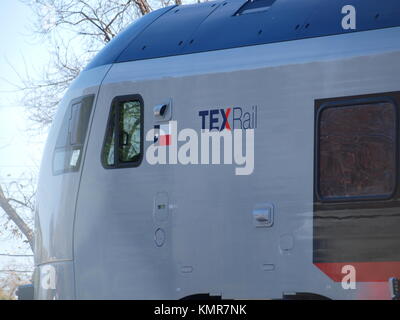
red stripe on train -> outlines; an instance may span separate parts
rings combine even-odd
[[[347,272],[342,273],[342,268],[347,265],[350,265],[354,267],[356,271],[356,282],[387,282],[390,277],[400,278],[400,261],[396,261],[394,262],[356,262],[334,263],[314,263],[319,269],[336,282],[341,282],[343,278],[347,273]]]

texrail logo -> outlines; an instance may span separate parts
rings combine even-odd
[[[257,106],[252,106],[247,112],[245,108],[239,107],[217,108],[202,109],[198,113],[200,120],[200,124],[197,130],[189,128],[178,130],[178,125],[177,121],[168,121],[157,124],[146,134],[146,141],[152,142],[146,152],[146,160],[150,165],[163,164],[204,165],[236,165],[235,170],[235,175],[251,175],[254,171],[254,141],[255,129],[257,126]]]
[[[209,119],[209,130],[211,130],[215,129],[221,131],[225,129],[230,130],[231,130],[231,127],[228,121],[228,117],[229,117],[231,110],[231,108],[229,108],[225,110],[223,109],[217,109],[201,111],[200,110],[199,115],[202,119],[202,130],[206,130],[206,124],[207,116]],[[222,122],[220,127],[219,125],[219,115],[221,115],[222,118]]]
[[[199,116],[201,119],[201,130],[216,130],[220,131],[225,130],[232,130],[238,129],[243,130],[252,129],[256,129],[257,125],[257,106],[252,106],[249,111],[242,107],[238,107],[223,109],[219,109],[203,110],[199,112]],[[229,116],[232,114],[232,117]]]

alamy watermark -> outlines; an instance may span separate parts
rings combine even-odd
[[[341,282],[342,288],[345,290],[354,289],[352,290],[356,289],[356,268],[352,265],[344,265],[341,270],[341,273],[344,274],[344,275]]]
[[[345,15],[342,19],[341,24],[342,28],[345,30],[355,30],[356,28],[356,8],[353,6],[351,5],[347,5],[343,7],[341,13]]]
[[[146,150],[146,160],[150,165],[162,164],[177,165],[175,164],[188,165],[218,165],[223,164],[236,166],[235,171],[235,175],[249,175],[253,173],[254,169],[254,129],[229,129],[217,130],[201,129],[199,134],[195,129],[186,128],[178,131],[178,125],[177,121],[169,121],[169,122],[154,129],[148,131],[146,135],[146,141],[153,142]]]

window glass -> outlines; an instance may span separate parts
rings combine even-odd
[[[395,106],[390,102],[380,102],[359,105],[331,106],[324,108],[319,115],[318,158],[318,195],[323,199],[347,198],[351,199],[369,197],[388,197],[394,192],[396,181],[396,127],[397,117]]]
[[[70,145],[83,145],[89,121],[91,110],[91,105],[87,103],[82,103],[86,101],[84,99],[83,101],[72,105],[71,114],[69,133],[70,133]]]
[[[120,150],[119,154],[121,162],[136,162],[140,156],[141,150],[141,111],[140,104],[137,100],[132,102],[126,102],[121,105],[120,118]]]
[[[84,144],[89,122],[92,107],[94,99],[94,95],[76,99],[71,103],[66,112],[57,138],[56,145],[53,156],[53,174],[56,175],[68,172],[78,171],[80,166],[82,150]]]
[[[106,166],[113,166],[115,163],[114,159],[115,157],[114,147],[115,143],[115,108],[112,108],[108,128],[108,132],[106,136],[106,138],[103,150],[103,161]]]
[[[122,98],[117,98],[114,103],[111,112],[103,150],[103,164],[107,167],[134,166],[138,165],[140,162],[142,157],[143,139],[143,132],[142,123],[143,119],[142,110],[142,104],[140,100],[136,99],[129,100],[127,101]]]

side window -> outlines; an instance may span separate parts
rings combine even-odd
[[[108,122],[108,125],[102,152],[102,160],[103,166],[107,168],[134,167],[140,165],[143,155],[143,101],[139,95],[134,96],[118,97],[113,102]]]
[[[77,171],[79,170],[81,161],[83,146],[85,142],[89,121],[94,99],[94,94],[73,100],[69,106],[66,112],[57,138],[56,145],[53,156],[53,175],[57,175]]]
[[[316,160],[317,164],[316,181],[317,186],[316,191],[320,200],[353,200],[369,198],[390,198],[395,191],[397,175],[397,112],[395,104],[390,100],[356,101],[344,103],[330,103],[321,106],[317,119],[317,151]]]

